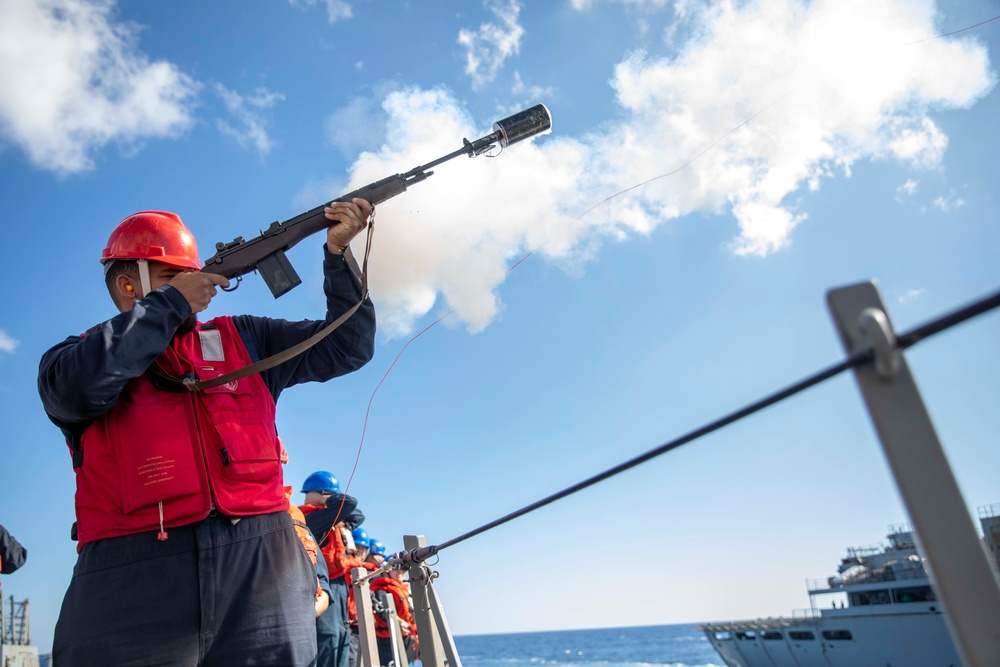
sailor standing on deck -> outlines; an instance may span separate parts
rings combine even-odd
[[[52,661],[61,667],[88,665],[307,665],[315,661],[315,573],[287,514],[275,427],[275,403],[283,388],[309,381],[325,381],[360,368],[373,356],[375,315],[369,300],[336,331],[303,354],[262,373],[202,391],[177,390],[177,378],[212,378],[282,351],[310,337],[362,299],[357,267],[346,246],[367,224],[371,205],[359,199],[332,204],[324,210],[329,221],[323,262],[326,320],[291,322],[251,316],[220,317],[203,324],[195,320],[228,279],[201,271],[195,238],[176,214],[151,210],[129,216],[115,228],[103,253],[106,285],[120,313],[80,336],[72,336],[48,351],[41,360],[38,387],[47,415],[64,433],[76,472],[76,523],[79,557],[55,630]]]
[[[318,648],[317,667],[348,667],[351,663],[351,635],[348,623],[348,602],[350,598],[350,591],[345,579],[356,562],[356,551],[351,532],[365,520],[364,514],[357,507],[357,499],[342,493],[338,482],[331,472],[318,471],[308,476],[301,488],[306,500],[299,508],[305,516],[306,523],[319,542],[321,554],[327,565],[331,595],[330,607],[316,621]]]

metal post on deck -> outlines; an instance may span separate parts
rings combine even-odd
[[[430,581],[430,571],[427,566],[419,562],[411,562],[407,567],[409,580],[414,606],[413,612],[417,627],[420,645],[421,663],[428,667],[444,667],[444,653],[436,622],[433,617],[428,588]],[[404,548],[408,551],[426,546],[425,535],[403,535]]]
[[[359,632],[359,651],[361,667],[377,667],[380,663],[377,647],[371,596],[369,583],[365,578],[370,572],[363,568],[352,568],[352,590],[357,612]]]
[[[1000,664],[1000,582],[991,565],[902,351],[895,349],[895,335],[875,283],[868,282],[830,290],[827,295],[828,305],[848,356],[872,349],[875,363],[855,367],[855,377],[923,552],[929,563],[929,574],[963,663],[968,667],[995,667]]]
[[[446,617],[442,606],[432,583],[428,583],[427,589],[429,596],[429,600],[436,623],[439,635],[442,640],[445,654],[449,667],[463,667]]]
[[[396,610],[394,597],[390,594],[386,592],[387,606],[386,612],[387,618],[387,626],[390,634],[389,638],[393,661],[395,667],[408,667],[408,660],[399,618]]]

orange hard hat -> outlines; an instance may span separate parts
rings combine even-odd
[[[102,264],[117,260],[146,260],[155,261],[179,267],[200,270],[201,266],[198,255],[197,245],[193,235],[176,214],[163,211],[142,211],[129,216],[120,222],[113,231],[102,254],[101,260]]]

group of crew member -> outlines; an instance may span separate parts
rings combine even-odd
[[[355,498],[342,492],[337,479],[329,471],[317,471],[306,478],[300,491],[306,496],[299,508],[325,562],[329,580],[330,600],[328,608],[316,618],[318,652],[317,667],[355,667],[360,666],[358,612],[352,588],[352,571],[358,567],[374,573],[385,561],[385,548],[381,541],[373,538],[361,526],[365,518]],[[375,616],[376,633],[380,664],[387,667],[393,658],[387,617],[388,603],[392,603],[396,609],[409,661],[416,659],[418,646],[409,593],[401,570],[392,570],[369,581],[370,588],[382,611]]]

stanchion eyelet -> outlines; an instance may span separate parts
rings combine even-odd
[[[898,365],[898,354],[896,350],[896,337],[885,313],[880,309],[869,307],[860,312],[858,324],[859,332],[871,346],[872,352],[874,357],[876,374],[883,379],[889,379],[894,375]]]

